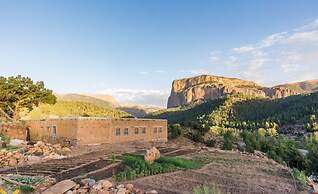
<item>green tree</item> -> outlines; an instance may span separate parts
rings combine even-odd
[[[56,97],[53,95],[52,90],[45,88],[44,83],[41,81],[34,83],[31,78],[19,76],[4,77],[0,77],[0,112],[1,116],[10,121],[15,122],[19,119],[19,113],[23,110],[31,111],[34,107],[39,105],[41,103],[54,104],[56,101]]]

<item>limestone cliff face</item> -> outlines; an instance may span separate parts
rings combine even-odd
[[[247,81],[235,78],[229,78],[216,76],[203,75],[194,77],[182,79],[173,81],[171,93],[168,100],[168,108],[175,107],[197,101],[204,100],[213,100],[229,94],[242,93],[240,94],[252,95],[261,97],[280,98],[287,97],[287,96],[299,94],[299,92],[293,90],[285,87],[275,87],[269,88],[263,87],[251,81]]]

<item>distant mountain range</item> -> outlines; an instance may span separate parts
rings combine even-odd
[[[264,87],[252,81],[248,81],[236,78],[230,78],[217,76],[205,75],[201,75],[199,76],[176,80],[173,81],[172,86],[171,93],[168,100],[168,108],[180,106],[200,101],[214,100],[227,95],[232,94],[241,94],[254,96],[261,97],[267,97],[272,99],[283,98],[294,95],[313,92],[318,91],[318,80],[313,80],[301,82],[280,85],[272,87]]]
[[[85,102],[89,103],[105,108],[111,108],[126,112],[136,117],[143,117],[147,115],[149,113],[157,111],[161,109],[162,108],[151,106],[141,105],[137,104],[127,103],[123,103],[118,101],[113,97],[109,95],[87,94],[82,94],[71,93],[67,94],[55,94],[57,97],[59,101]]]

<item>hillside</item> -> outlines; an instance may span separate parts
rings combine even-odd
[[[109,108],[109,107],[113,107],[117,106],[118,102],[112,96],[106,95],[86,95],[80,94],[70,93],[68,94],[56,94],[58,100],[65,101],[75,101],[86,102],[94,104],[98,106]]]
[[[51,117],[75,116],[87,116],[106,117],[110,117],[115,118],[131,116],[128,113],[111,108],[107,108],[95,105],[87,102],[67,101],[58,101],[56,104],[52,105],[42,104],[29,113],[28,115],[24,116],[24,119],[39,119]]]
[[[317,92],[318,90],[318,80],[309,80],[307,81],[300,82],[285,84],[277,86],[280,87],[285,87],[302,93],[306,93]]]
[[[97,106],[103,107],[106,108],[112,108],[117,110],[126,112],[134,116],[139,118],[144,117],[148,114],[152,112],[158,111],[161,108],[151,106],[139,105],[138,104],[126,103],[119,102],[113,97],[109,95],[87,94],[83,95],[83,94],[70,93],[68,94],[56,94],[56,97],[57,95],[59,101],[80,102],[85,102],[93,104]]]
[[[196,106],[190,105],[177,108],[171,108],[166,110],[158,111],[149,115],[150,118],[164,118],[168,119],[169,123],[180,123],[190,121],[195,121],[200,116],[205,115],[213,126],[232,127],[241,127],[241,125],[247,125],[243,127],[257,128],[264,126],[266,121],[274,122],[282,126],[290,124],[303,124],[308,122],[310,115],[318,114],[318,92],[314,93],[292,96],[280,99],[260,98],[262,97],[249,96],[238,94],[232,95],[218,99],[209,101],[202,103],[198,103]]]
[[[292,87],[287,87],[283,85],[279,86],[269,87],[264,87],[257,84],[255,82],[243,80],[235,78],[230,78],[217,76],[203,75],[187,78],[173,81],[172,86],[171,93],[168,100],[168,108],[184,105],[195,102],[200,101],[214,100],[225,96],[229,94],[241,94],[254,96],[261,97],[266,97],[275,99],[278,98],[282,98],[303,93],[303,90],[296,90]],[[304,85],[303,83],[298,85]],[[313,86],[316,84],[312,84]]]

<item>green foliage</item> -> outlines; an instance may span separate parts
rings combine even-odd
[[[304,172],[305,171],[300,171],[296,168],[292,168],[290,171],[291,174],[294,179],[303,186],[306,186],[308,183],[308,178]]]
[[[172,124],[174,125],[169,125],[168,131],[169,139],[174,139],[181,135],[182,129],[181,130],[181,125],[179,124]]]
[[[18,187],[19,190],[23,192],[33,192],[34,190],[34,188],[30,186],[26,185],[22,185]]]
[[[116,174],[114,177],[117,181],[132,180],[138,177],[153,175],[157,174],[170,172],[178,170],[187,169],[193,169],[202,167],[203,163],[193,160],[177,157],[165,157],[163,156],[152,164],[145,162],[142,155],[130,155],[127,154],[123,156],[123,160],[124,170]]]
[[[178,123],[181,124],[187,124],[188,122],[192,122],[197,120],[197,119],[203,115],[208,114],[222,103],[222,99],[218,99],[220,100],[216,100],[205,102],[199,102],[179,107],[166,109],[154,112],[147,115],[148,118],[167,119],[170,124]]]
[[[213,139],[209,139],[204,142],[206,146],[211,147],[215,147],[216,143],[217,142]]]
[[[289,167],[296,168],[303,170],[307,169],[308,165],[306,158],[302,155],[298,149],[297,142],[289,138],[284,137],[280,136],[276,137],[270,136],[269,135],[265,136],[260,135],[258,132],[254,132],[244,131],[241,135],[246,145],[246,151],[250,152],[254,152],[254,150],[258,150],[266,153],[268,157],[280,163],[286,163]]]
[[[222,192],[217,188],[218,187],[214,185],[212,186],[198,186],[193,189],[193,194],[222,194]]]
[[[11,138],[8,136],[1,134],[0,133],[0,138],[2,142],[2,146],[3,148],[7,148],[8,144],[9,145]]]
[[[226,131],[223,135],[224,140],[223,143],[223,147],[221,147],[225,150],[232,150],[234,146],[234,143],[235,139],[236,139],[234,134],[233,131],[230,130]]]
[[[311,115],[309,121],[309,123],[305,124],[305,129],[309,132],[314,132],[318,131],[318,125],[316,117],[316,115]]]
[[[37,108],[30,112],[26,117],[33,119],[39,119],[46,118],[50,116],[83,116],[88,117],[88,116],[92,117],[96,116],[97,117],[109,117],[116,118],[125,117],[129,116],[129,114],[112,108],[107,108],[98,106],[87,102],[65,101],[57,101],[57,103],[53,105],[43,104],[42,104]]]
[[[318,143],[317,141],[313,141],[308,145],[307,145],[309,153],[307,155],[308,160],[309,164],[309,167],[308,172],[313,174],[317,176],[318,176]]]
[[[30,112],[33,108],[39,105],[40,103],[53,104],[56,102],[56,97],[53,95],[52,90],[46,89],[42,81],[34,83],[31,79],[27,77],[23,77],[19,75],[15,77],[0,77],[0,116],[10,121],[17,121],[19,118],[19,113],[23,110]]]

